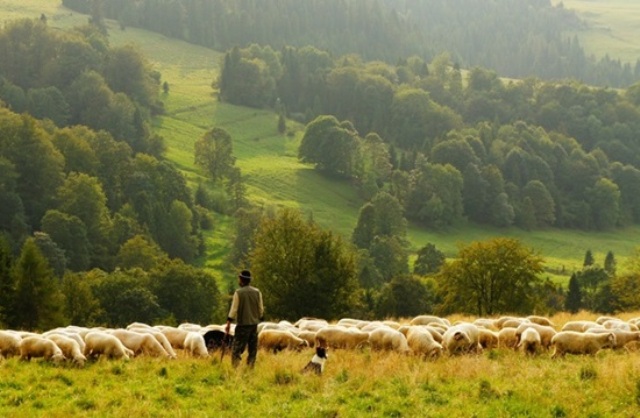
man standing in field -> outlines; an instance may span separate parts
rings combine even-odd
[[[254,366],[257,354],[257,347],[258,343],[257,332],[257,325],[262,320],[264,313],[264,307],[261,293],[257,288],[250,286],[251,278],[251,273],[247,270],[243,270],[238,276],[240,288],[236,290],[233,296],[232,304],[228,315],[226,327],[226,333],[229,334],[231,322],[236,321],[235,333],[233,341],[232,352],[232,364],[236,368],[241,359],[242,354],[248,345],[248,352],[247,363],[250,367]]]

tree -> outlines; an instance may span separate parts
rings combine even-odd
[[[141,235],[136,235],[124,243],[120,248],[117,257],[117,265],[123,269],[128,269],[139,268],[145,271],[149,271],[156,266],[163,260],[168,258],[166,255],[155,242],[149,240],[145,237]]]
[[[374,264],[384,280],[387,281],[399,275],[408,273],[408,254],[406,249],[404,240],[399,236],[378,235],[373,238],[369,251],[374,263]]]
[[[50,236],[51,238],[64,252],[68,268],[73,271],[84,271],[90,267],[91,246],[87,234],[86,226],[77,216],[71,215],[55,210],[48,210],[42,220],[42,230]]]
[[[583,267],[587,267],[592,265],[596,262],[595,261],[592,251],[589,249],[587,249],[585,253],[583,263]]]
[[[523,195],[530,198],[534,209],[537,225],[543,227],[552,225],[555,221],[555,204],[553,199],[545,186],[541,181],[535,180],[530,180],[523,189]]]
[[[37,245],[48,264],[57,278],[61,279],[66,269],[66,265],[67,261],[65,256],[65,252],[53,241],[49,235],[43,232],[34,232],[33,237]]]
[[[459,311],[483,316],[509,312],[516,313],[528,313],[535,302],[532,298],[532,288],[539,280],[537,276],[542,270],[542,258],[531,249],[523,246],[518,240],[506,238],[496,238],[482,242],[474,242],[466,246],[461,246],[456,260],[443,266],[436,278],[443,301],[441,310],[445,312]]]
[[[163,318],[173,318],[177,323],[190,322],[207,324],[216,321],[215,314],[219,311],[220,303],[220,296],[215,278],[205,271],[186,264],[180,260],[172,260],[161,263],[150,273],[150,287],[158,302]]]
[[[308,123],[298,151],[298,157],[302,162],[315,164],[316,168],[329,174],[349,178],[356,173],[356,161],[360,144],[360,139],[352,125],[345,122],[340,123],[334,116],[322,115]]]
[[[90,326],[97,325],[97,319],[100,314],[100,304],[93,294],[89,283],[85,278],[85,274],[68,272],[63,276],[61,287],[62,291],[65,296],[65,302],[63,310],[65,316],[71,324],[79,326]]]
[[[63,325],[64,321],[62,313],[62,307],[65,299],[59,288],[59,283],[38,247],[34,238],[28,238],[23,245],[19,257],[14,266],[13,273],[16,287],[11,326],[31,330],[44,330]]]
[[[580,285],[578,280],[575,274],[572,274],[568,286],[568,292],[565,301],[565,309],[570,312],[575,314],[581,309],[582,305],[582,299]]]
[[[329,231],[325,231],[312,222],[305,222],[300,214],[290,209],[284,209],[272,218],[263,218],[255,239],[255,247],[250,258],[252,271],[255,275],[255,284],[263,293],[267,315],[277,318],[295,319],[305,316],[314,316],[331,319],[346,315],[358,307],[358,290],[356,257],[352,249],[338,236]]]
[[[445,262],[445,254],[436,248],[435,244],[428,243],[418,251],[416,259],[414,263],[414,274],[423,276],[437,272]]]
[[[604,268],[607,273],[612,276],[616,276],[616,267],[617,263],[615,259],[615,257],[612,251],[608,251],[605,258],[604,263]]]
[[[620,214],[620,201],[621,195],[618,186],[610,180],[605,178],[600,178],[595,185],[587,191],[587,196],[593,215],[594,223],[597,229],[601,230],[610,229],[616,226],[618,222]]]
[[[135,321],[153,323],[160,318],[161,312],[157,298],[149,288],[149,276],[140,270],[131,270],[127,271],[117,270],[110,274],[100,270],[93,270],[87,276],[93,293],[100,304],[100,315],[97,319],[98,322],[111,327],[123,327]]]
[[[429,286],[418,278],[414,276],[405,274],[395,277],[389,282],[382,287],[379,298],[377,302],[376,313],[376,317],[412,317],[421,314],[432,312],[435,304],[435,293],[433,286]]]
[[[235,164],[235,157],[233,157],[232,143],[232,139],[229,133],[222,128],[214,127],[199,139],[195,143],[195,163],[207,172],[207,173],[214,182],[228,175]]]
[[[4,234],[0,234],[0,322],[5,328],[7,327],[12,314],[15,289],[14,282],[16,282],[12,273],[13,257],[11,247],[8,239]]]

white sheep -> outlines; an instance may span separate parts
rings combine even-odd
[[[478,327],[478,341],[480,345],[483,349],[492,349],[498,347],[499,341],[498,333],[490,329],[482,327]]]
[[[428,325],[432,323],[438,323],[443,325],[448,328],[451,324],[446,318],[442,318],[437,316],[429,315],[420,315],[415,317],[410,321],[409,325]]]
[[[175,349],[183,349],[186,336],[187,336],[189,331],[182,329],[166,326],[162,326],[164,327],[159,327],[160,331],[167,339],[171,345]]]
[[[600,349],[613,347],[616,343],[616,338],[613,332],[600,334],[592,333],[583,333],[572,331],[562,331],[555,335],[552,340],[552,344],[555,348],[552,358],[559,356],[563,356],[567,353],[574,354],[584,354],[595,355]]]
[[[11,331],[0,331],[0,356],[7,357],[15,356],[20,354],[20,350],[19,346],[22,339],[19,334]]]
[[[71,360],[79,366],[83,367],[87,359],[83,353],[79,344],[76,340],[61,333],[51,333],[46,336],[46,338],[52,340],[61,350],[63,354],[66,358]]]
[[[107,332],[117,337],[123,344],[127,348],[134,352],[134,356],[142,354],[148,355],[154,357],[164,357],[169,358],[170,356],[153,335],[146,333],[140,333],[123,329],[114,329]]]
[[[140,328],[132,327],[127,330],[132,331],[139,333],[152,335],[160,344],[167,353],[170,359],[174,359],[178,357],[167,337],[159,330],[153,327],[145,328],[144,327]]]
[[[621,349],[631,342],[636,341],[640,341],[640,332],[636,331],[625,331],[627,330],[612,328],[614,329],[598,328],[592,328],[586,331],[588,333],[592,333],[603,334],[612,333],[616,336],[616,341],[612,348],[615,349]]]
[[[398,329],[406,336],[408,346],[412,350],[414,354],[422,357],[425,359],[434,359],[441,356],[443,349],[442,345],[434,340],[432,334],[424,328],[420,326],[415,326],[411,327],[402,327]]]
[[[39,336],[30,336],[22,339],[20,343],[20,359],[29,361],[32,358],[43,358],[46,360],[50,360],[57,363],[65,360],[65,357],[61,349],[52,341]]]
[[[518,344],[518,340],[516,336],[516,328],[502,328],[498,333],[498,348],[507,348],[516,349]]]
[[[530,315],[526,317],[527,321],[540,325],[554,327],[555,325],[549,318],[542,316],[534,315]]]
[[[120,340],[115,336],[103,331],[92,331],[86,334],[85,339],[86,344],[84,354],[87,358],[92,357],[104,356],[111,358],[129,360],[134,354],[130,349],[126,348]]]
[[[601,325],[594,321],[582,320],[576,320],[574,321],[568,321],[562,326],[561,331],[568,331],[583,332],[590,328],[597,327]]]
[[[449,328],[443,335],[443,347],[451,354],[455,354],[471,352],[478,353],[482,349],[479,343],[479,331],[478,327],[470,323],[459,323]]]
[[[518,327],[516,329],[516,337],[519,344],[522,332],[529,328],[534,328],[539,333],[541,340],[541,346],[546,349],[550,349],[552,338],[558,333],[555,329],[549,326],[539,325],[537,323],[527,322],[528,323],[523,323]]]
[[[399,352],[403,354],[408,354],[412,352],[408,345],[405,335],[399,331],[386,326],[384,327],[377,328],[370,332],[368,341],[373,349]]]
[[[537,329],[532,327],[528,327],[521,333],[519,343],[518,341],[517,347],[522,349],[525,353],[529,355],[533,355],[538,354],[539,350],[542,346],[541,337]]]
[[[329,325],[327,321],[322,319],[308,318],[303,318],[299,320],[293,325],[302,330],[315,332],[324,327]]]
[[[270,350],[275,353],[285,349],[294,350],[300,350],[309,347],[309,345],[307,341],[298,337],[288,330],[266,329],[258,334],[258,346],[266,350]]]
[[[184,341],[184,345],[185,351],[194,357],[200,357],[205,358],[209,357],[209,354],[206,345],[204,337],[200,332],[194,332],[196,331],[188,333]]]
[[[369,333],[356,328],[347,328],[343,326],[331,325],[320,329],[316,332],[315,341],[315,345],[319,345],[320,342],[323,342],[323,346],[334,348],[338,348],[353,349],[361,347],[368,343]]]

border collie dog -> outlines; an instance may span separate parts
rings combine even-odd
[[[309,372],[313,372],[318,375],[322,374],[327,358],[327,348],[325,347],[317,346],[315,353],[313,357],[309,363],[303,368],[302,372],[305,373]]]

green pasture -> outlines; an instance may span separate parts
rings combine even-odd
[[[296,207],[326,228],[330,228],[348,237],[355,226],[359,209],[364,202],[359,198],[354,187],[347,182],[328,178],[297,160],[297,149],[305,127],[292,121],[287,121],[287,132],[281,135],[277,130],[277,115],[272,111],[240,107],[219,102],[211,85],[216,76],[221,53],[146,31],[132,28],[121,29],[116,21],[108,21],[110,43],[117,45],[133,43],[138,46],[169,85],[169,94],[160,93],[167,113],[154,120],[155,131],[164,138],[167,146],[166,157],[177,165],[192,186],[206,181],[205,175],[194,165],[193,143],[213,126],[224,127],[233,137],[235,155],[246,185],[249,199],[254,203],[266,207]],[[619,267],[624,268],[624,260],[639,243],[640,226],[603,233],[549,229],[529,232],[514,228],[502,229],[462,224],[438,231],[410,225],[409,238],[413,251],[431,242],[450,257],[457,255],[457,245],[499,236],[517,238],[540,253],[546,260],[547,274],[560,283],[581,266],[585,251],[591,249],[598,263],[602,263],[607,252],[614,251]],[[567,0],[564,7],[577,9],[596,24],[586,33],[601,41],[588,41],[589,47],[600,48],[615,58],[625,42],[640,50],[640,41],[635,43],[633,17],[640,14],[640,4],[629,0],[595,1]],[[4,20],[21,17],[37,17],[44,12],[49,18],[50,25],[63,28],[86,22],[86,18],[61,7],[59,0],[3,0],[0,4]],[[207,254],[199,264],[219,272],[223,265],[223,256],[228,252],[232,230],[232,220],[216,215],[216,226],[206,234]],[[607,25],[615,36],[603,37],[598,25]],[[617,41],[607,43],[606,39]]]
[[[553,0],[553,4],[563,3],[565,8],[577,11],[580,17],[587,22],[588,27],[575,33],[588,54],[592,54],[599,58],[608,54],[612,59],[619,59],[623,62],[630,62],[633,66],[640,57],[640,26],[638,22],[640,18],[640,2],[633,0]]]

